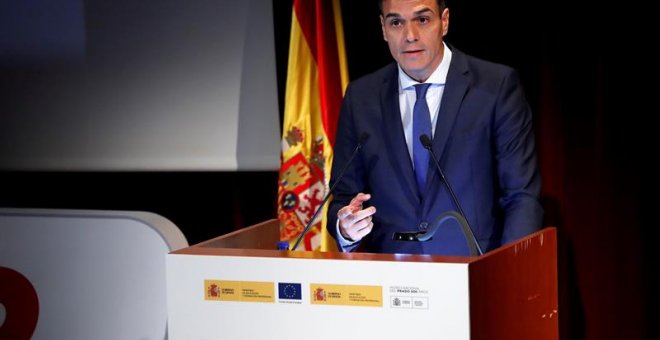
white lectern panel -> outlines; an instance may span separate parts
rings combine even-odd
[[[469,317],[468,264],[308,259],[171,254],[167,258],[167,281],[170,339],[339,339],[440,339],[463,340],[470,339]],[[273,329],[281,330],[273,335]]]

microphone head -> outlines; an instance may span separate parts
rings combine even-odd
[[[363,144],[369,139],[370,135],[370,134],[366,132],[362,132],[359,138],[359,144],[361,145]]]
[[[432,147],[432,143],[431,140],[428,135],[424,134],[422,134],[419,138],[421,143],[426,149],[430,149]]]

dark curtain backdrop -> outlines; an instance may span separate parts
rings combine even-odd
[[[543,179],[543,202],[546,209],[546,224],[556,226],[559,232],[560,322],[562,339],[654,339],[651,329],[657,321],[658,287],[652,232],[650,193],[655,191],[651,168],[654,136],[651,121],[658,110],[642,102],[656,96],[654,68],[656,63],[645,50],[658,39],[649,33],[655,21],[645,19],[645,11],[629,2],[612,4],[593,1],[574,3],[539,2],[518,0],[508,1],[448,0],[451,12],[448,42],[468,54],[515,67],[519,71],[535,116],[537,140]],[[145,210],[163,215],[179,226],[191,244],[276,216],[277,172],[204,172],[150,173],[0,172],[0,207],[17,207],[128,210]],[[391,58],[381,35],[376,0],[342,1],[350,78],[355,79],[390,62]],[[291,0],[273,0],[280,106],[282,113],[291,13]]]

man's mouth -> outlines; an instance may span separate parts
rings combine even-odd
[[[419,50],[409,50],[402,52],[406,55],[414,55],[422,53],[424,51],[421,49],[417,49]]]

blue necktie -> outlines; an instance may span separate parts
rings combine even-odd
[[[426,99],[426,93],[431,84],[428,83],[414,85],[416,92],[416,101],[413,110],[413,134],[412,138],[413,150],[413,160],[415,173],[420,196],[424,193],[429,162],[429,151],[425,150],[420,140],[420,136],[424,134],[432,138],[432,129],[430,115],[430,111]]]

